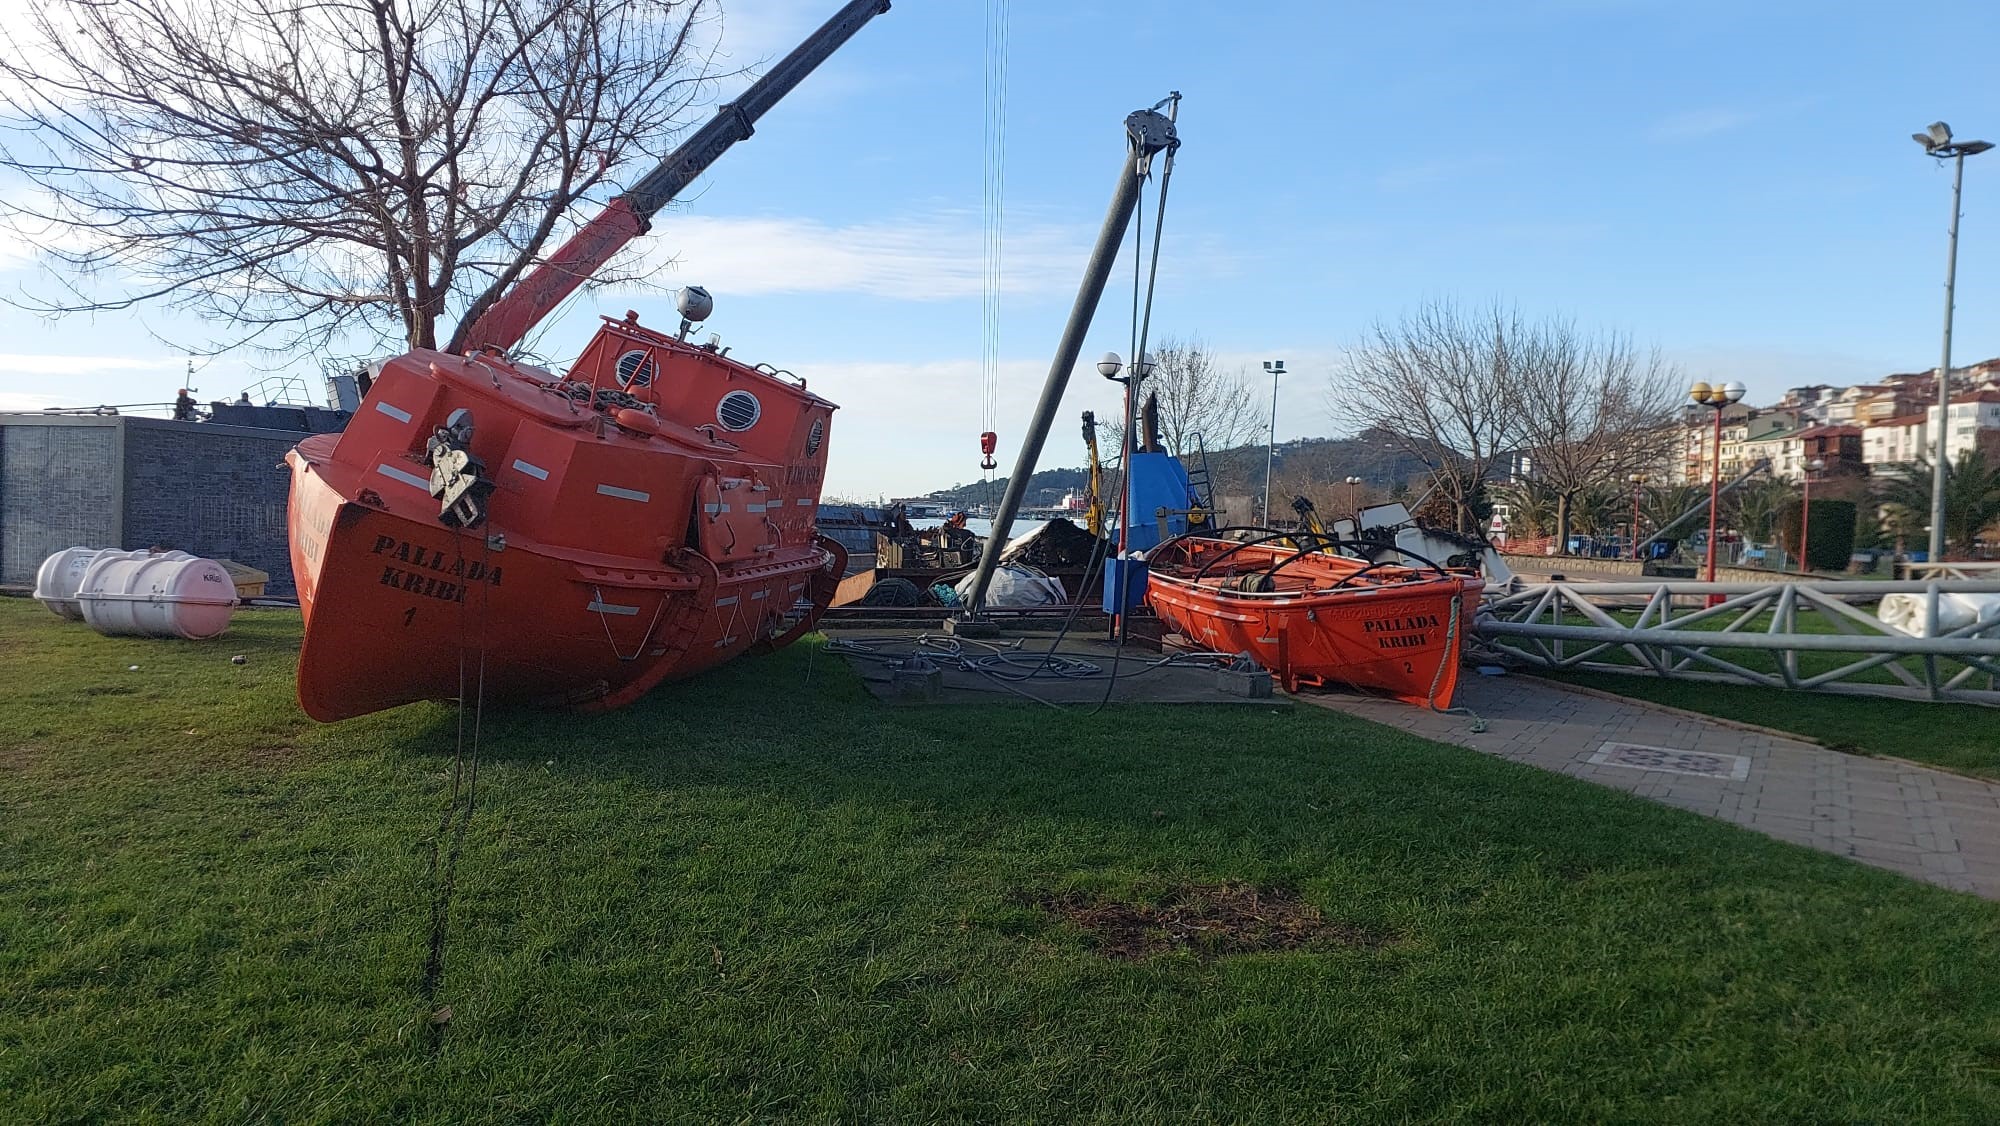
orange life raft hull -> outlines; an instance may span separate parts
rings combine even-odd
[[[830,602],[844,568],[845,551],[815,530],[832,404],[807,392],[802,382],[641,327],[631,317],[605,323],[566,378],[496,357],[416,351],[384,363],[345,432],[308,438],[291,451],[290,551],[306,627],[296,682],[300,704],[313,719],[334,721],[412,702],[460,698],[483,673],[485,697],[611,708],[629,703],[662,681],[689,676],[755,649],[782,647],[811,628]],[[485,518],[475,527],[453,527],[441,518],[427,443],[463,409],[471,414],[467,451],[483,463]]]
[[[1225,653],[1247,653],[1288,687],[1338,685],[1381,691],[1410,703],[1448,708],[1455,692],[1464,640],[1470,631],[1484,583],[1478,575],[1434,568],[1380,563],[1277,542],[1252,542],[1184,535],[1163,544],[1150,555],[1146,599],[1153,611],[1192,643]]]

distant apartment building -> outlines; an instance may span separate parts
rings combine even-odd
[[[1864,428],[1856,426],[1820,425],[1787,434],[1779,440],[1772,459],[1772,473],[1783,480],[1798,481],[1804,478],[1807,466],[1816,460],[1823,463],[1818,473],[1826,477],[1850,476],[1865,473]]]
[[[1690,407],[1684,414],[1682,457],[1678,460],[1676,479],[1682,482],[1706,482],[1713,471],[1715,418],[1712,408]],[[1722,463],[1726,466],[1732,463],[1749,423],[1758,413],[1756,408],[1737,402],[1722,409]]]
[[[1933,405],[1922,411],[1893,418],[1864,428],[1863,457],[1869,466],[1883,466],[1906,462],[1929,462],[1934,458],[1939,408]],[[1986,451],[1989,457],[2000,456],[2000,390],[1981,390],[1954,398],[1948,409],[1946,436],[1947,458],[1954,460],[1967,450],[1977,448]]]
[[[1863,430],[1863,459],[1866,464],[1873,467],[1927,459],[1931,443],[1929,432],[1929,414],[1911,413],[1866,426]]]

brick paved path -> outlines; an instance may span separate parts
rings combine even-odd
[[[1485,719],[1486,731],[1474,734],[1469,716],[1438,714],[1396,702],[1347,694],[1305,694],[1306,702],[1545,769],[1561,772],[1944,886],[2000,900],[2000,786],[1912,765],[1846,754],[1814,745],[1663,710],[1637,701],[1608,699],[1530,677],[1465,677],[1456,702]]]

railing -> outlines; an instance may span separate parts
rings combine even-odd
[[[1914,579],[1977,579],[2000,578],[2000,562],[1945,561],[1936,563],[1923,563],[1913,562],[1902,564]]]
[[[1544,667],[1745,683],[1764,687],[2000,705],[2000,612],[1989,610],[1966,626],[1939,630],[1942,594],[2000,594],[2000,576],[1907,582],[1718,582],[1544,583],[1492,599],[1483,607],[1476,626],[1483,644],[1497,655]],[[1928,636],[1911,636],[1852,604],[1874,602],[1891,593],[1924,597]]]

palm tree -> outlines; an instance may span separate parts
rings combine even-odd
[[[2000,517],[2000,466],[1989,466],[1984,451],[1974,448],[1961,452],[1945,478],[1945,529],[1948,548],[1970,554],[1981,531]],[[1928,528],[1932,504],[1933,472],[1930,463],[1918,461],[1889,467],[1881,478],[1876,497],[1881,507],[1886,530],[1900,541]]]
[[[1554,492],[1532,480],[1524,480],[1497,486],[1493,491],[1494,500],[1508,506],[1508,535],[1514,539],[1530,539],[1554,534],[1557,514],[1557,498]]]
[[[1649,487],[1641,495],[1641,522],[1646,534],[1655,533],[1696,505],[1708,500],[1708,487],[1690,484]],[[1694,520],[1676,527],[1674,535],[1684,540],[1697,525]]]
[[[1796,490],[1790,483],[1772,478],[1762,478],[1739,486],[1725,498],[1725,514],[1728,524],[1750,539],[1761,542],[1770,540],[1777,514],[1794,496]]]
[[[1571,500],[1570,515],[1573,530],[1581,534],[1600,537],[1614,533],[1620,524],[1629,520],[1629,497],[1622,490],[1610,485],[1596,485],[1585,489]]]

